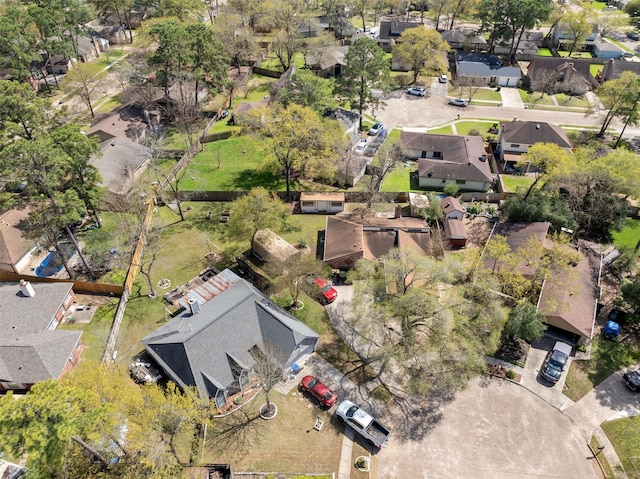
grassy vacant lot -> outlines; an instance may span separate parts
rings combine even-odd
[[[600,336],[596,336],[592,342],[591,359],[573,361],[567,373],[565,395],[576,402],[593,388],[614,372],[633,363],[640,361],[640,352],[627,343],[607,340]]]
[[[211,191],[234,190],[248,190],[253,187],[262,186],[272,191],[283,190],[285,186],[284,181],[270,172],[260,170],[264,163],[265,152],[260,146],[259,142],[249,140],[245,137],[233,137],[229,139],[205,144],[203,151],[197,154],[189,165],[181,187],[186,190],[202,190]]]
[[[528,176],[508,175],[503,174],[501,177],[507,192],[517,192],[526,190],[533,183],[534,179],[532,176]]]
[[[622,231],[618,232],[614,231],[613,234],[613,242],[616,247],[626,246],[634,248],[640,239],[640,220],[627,218],[626,221],[625,226]]]
[[[227,417],[212,420],[208,429],[207,440],[203,456],[203,463],[231,463],[236,471],[276,471],[284,473],[307,473],[330,474],[338,471],[343,427],[333,415],[316,407],[294,388],[288,395],[284,396],[276,392],[270,393],[270,400],[278,406],[278,414],[274,419],[266,421],[258,417],[258,409],[264,402],[264,395],[260,394],[241,410]],[[325,423],[320,432],[312,429],[317,416]]]
[[[600,425],[613,445],[625,471],[630,479],[640,479],[640,436],[638,432],[640,429],[640,416],[629,418],[624,418],[606,422]]]

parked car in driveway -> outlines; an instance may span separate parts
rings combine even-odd
[[[630,39],[636,41],[638,41],[640,38],[640,36],[635,32],[629,32],[625,35]]]
[[[372,136],[378,135],[378,134],[384,127],[383,123],[379,122],[376,122],[369,130],[368,134]]]
[[[354,150],[356,154],[360,155],[364,154],[367,144],[367,142],[366,138],[361,138],[361,139],[356,146]]]
[[[447,83],[448,79],[446,74],[441,74],[438,78],[439,83]]]
[[[557,383],[561,376],[567,363],[572,350],[572,346],[566,343],[559,341],[558,340],[546,358],[541,371],[543,378],[552,383]]]
[[[308,275],[306,278],[307,282],[314,288],[320,298],[321,302],[325,304],[329,304],[333,302],[338,297],[338,293],[335,289],[331,283],[316,275]]]
[[[419,96],[424,97],[425,95],[425,88],[421,87],[411,87],[406,90],[407,94],[415,96]]]
[[[339,420],[345,423],[349,426],[372,446],[380,448],[386,443],[390,435],[389,430],[377,421],[368,413],[350,401],[346,400],[340,403],[335,413]]]
[[[634,371],[630,371],[624,374],[623,377],[625,383],[632,391],[636,392],[640,392],[640,370],[636,370]]]
[[[448,103],[453,106],[466,107],[468,106],[468,102],[465,100],[458,98],[456,99],[449,99]]]
[[[337,402],[337,395],[332,391],[318,379],[311,375],[306,375],[301,381],[299,385],[301,391],[314,398],[322,407],[330,408]]]

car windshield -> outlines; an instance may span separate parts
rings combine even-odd
[[[328,283],[321,287],[321,292],[324,293],[325,293],[331,290],[332,286]]]
[[[552,368],[559,370],[563,370],[562,369],[568,358],[565,354],[558,351],[556,351],[552,356],[550,359],[549,364]]]
[[[346,415],[348,418],[352,418],[356,412],[359,408],[358,406],[354,405],[347,410]]]
[[[308,384],[307,388],[313,388],[317,382],[317,380],[316,379],[312,379]]]
[[[326,400],[330,400],[332,397],[332,393],[329,391],[328,391],[323,395],[323,399]]]

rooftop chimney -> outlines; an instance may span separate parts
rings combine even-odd
[[[191,314],[191,315],[195,315],[199,313],[200,311],[200,305],[196,299],[192,299],[191,297],[188,301]]]
[[[536,129],[540,129],[541,128],[540,124],[536,124]]]
[[[35,291],[32,286],[30,282],[24,280],[20,280],[20,290],[23,296],[33,298],[35,295]]]

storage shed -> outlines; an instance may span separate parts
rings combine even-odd
[[[338,213],[344,211],[345,195],[343,192],[302,192],[300,197],[301,213],[321,213],[325,214],[330,213]]]
[[[467,239],[466,229],[462,221],[455,219],[445,219],[444,225],[445,235],[451,245],[455,247],[465,247]]]

